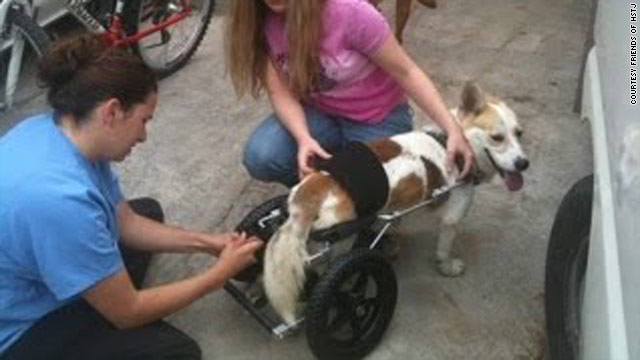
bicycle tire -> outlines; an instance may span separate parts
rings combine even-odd
[[[16,9],[10,8],[7,13],[8,26],[12,26],[8,33],[13,34],[13,30],[25,39],[25,47],[34,53],[28,55],[34,55],[39,59],[47,50],[51,44],[50,38],[43,28],[38,25],[34,20],[24,13]],[[8,70],[12,51],[8,51],[0,55],[0,112],[8,112],[11,108],[26,102],[38,96],[42,92],[35,83],[35,77],[31,79],[31,83],[25,85],[25,89],[18,89],[18,85],[25,75],[24,72],[18,72],[18,78],[14,89],[8,90]],[[33,89],[27,90],[28,85]],[[13,43],[16,39],[9,39]],[[0,48],[4,45],[0,42]]]
[[[193,14],[184,20],[167,28],[166,32],[157,32],[148,36],[133,44],[132,49],[148,66],[154,70],[159,77],[163,78],[182,68],[190,59],[200,45],[210,24],[215,6],[215,0],[199,0],[200,6],[196,6],[192,0]],[[150,12],[149,6],[154,7],[150,11],[165,10],[157,7],[159,3],[166,9],[173,1],[143,0],[132,0],[126,2],[123,14],[125,32],[130,36],[136,34],[140,28],[145,28],[151,25],[157,16],[162,16],[162,14]],[[172,41],[171,37],[177,28],[188,26],[190,18],[195,20],[196,25],[185,40],[178,40],[179,45],[184,45],[172,56],[164,61],[161,56],[153,51],[156,46],[168,47]],[[162,36],[168,36],[168,43],[163,43],[166,39]],[[149,19],[151,23],[146,23]]]

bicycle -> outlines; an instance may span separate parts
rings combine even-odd
[[[100,35],[112,46],[128,47],[162,78],[171,74],[184,66],[198,48],[211,21],[216,0],[64,0],[64,6],[88,31]],[[48,35],[37,23],[33,17],[34,12],[32,0],[4,0],[0,5],[0,50],[11,47],[11,53],[0,55],[0,85],[3,96],[0,100],[0,111],[6,110],[15,105],[27,101],[36,96],[26,89],[21,91],[17,86],[25,76],[19,73],[25,52],[24,44],[32,46],[29,55],[41,56],[51,44]]]
[[[48,35],[32,18],[34,12],[31,1],[23,0],[0,1],[0,111],[7,110],[17,102],[29,100],[35,95],[30,91],[26,91],[34,86],[32,77],[28,82],[21,72],[21,68],[24,63],[42,55],[50,43]],[[19,82],[26,85],[18,89]],[[29,82],[29,86],[23,83]]]

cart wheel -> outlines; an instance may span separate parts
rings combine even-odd
[[[320,359],[355,359],[364,357],[377,346],[388,326],[395,310],[397,295],[397,284],[395,274],[391,265],[379,252],[366,249],[356,249],[344,255],[334,262],[312,290],[306,309],[306,325],[307,341],[314,355]]]
[[[270,199],[263,203],[246,215],[236,228],[236,232],[244,232],[248,235],[255,236],[265,242],[265,246],[256,252],[256,263],[246,268],[242,271],[235,275],[234,280],[246,282],[251,282],[255,281],[258,275],[262,273],[263,267],[264,250],[267,243],[278,228],[285,222],[288,217],[288,213],[286,208],[288,195],[281,195]]]

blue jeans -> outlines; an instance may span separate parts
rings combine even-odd
[[[254,130],[245,147],[243,161],[244,165],[252,177],[265,182],[278,182],[290,187],[298,183],[297,156],[297,144],[295,140],[273,113],[268,117]],[[349,141],[368,141],[376,138],[392,136],[401,133],[411,131],[413,127],[412,112],[408,104],[401,104],[392,109],[381,122],[374,124],[361,123],[324,113],[312,107],[305,106],[304,111],[307,123],[311,136],[327,151],[331,153],[337,151]]]

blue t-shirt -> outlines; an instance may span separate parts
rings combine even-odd
[[[123,267],[118,245],[118,230],[116,207],[122,196],[117,179],[106,161],[90,162],[56,126],[51,113],[26,119],[0,139],[0,354],[4,351],[40,318],[70,302],[96,283],[120,271]]]

